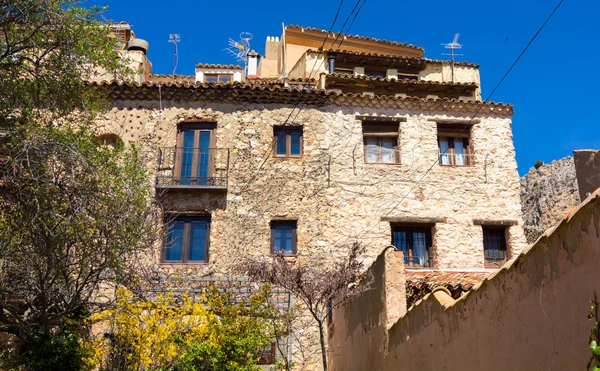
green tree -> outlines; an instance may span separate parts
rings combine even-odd
[[[69,126],[32,126],[13,131],[0,171],[0,253],[1,259],[0,280],[0,332],[12,334],[21,346],[24,355],[40,346],[39,340],[62,333],[64,320],[70,315],[84,311],[95,312],[111,299],[112,291],[107,289],[117,282],[129,285],[134,283],[136,273],[143,269],[140,259],[158,238],[155,209],[152,205],[152,188],[142,159],[134,147],[118,146],[114,148],[100,145],[94,135],[84,129],[75,129]]]
[[[142,158],[135,147],[106,148],[95,139],[93,120],[103,108],[102,101],[88,82],[98,71],[109,72],[118,79],[126,79],[132,74],[118,51],[108,25],[102,21],[103,8],[85,7],[77,0],[0,0],[0,131],[3,139],[0,174],[0,333],[8,334],[14,343],[3,351],[29,369],[78,369],[77,362],[69,360],[68,350],[72,351],[75,358],[79,357],[78,334],[70,324],[82,313],[90,313],[102,307],[101,288],[109,287],[116,282],[130,282],[141,251],[150,247],[157,236],[151,188]]]
[[[17,123],[37,122],[38,124],[49,123],[56,119],[72,113],[74,109],[93,115],[99,107],[99,101],[94,91],[86,82],[99,71],[106,71],[121,79],[129,78],[130,73],[115,46],[115,40],[111,33],[109,25],[100,21],[104,8],[90,7],[83,7],[80,0],[0,0],[2,16],[0,18],[0,97],[0,127],[10,127]]]

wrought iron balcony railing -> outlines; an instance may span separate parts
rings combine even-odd
[[[172,188],[195,189],[227,189],[229,158],[229,149],[217,148],[196,148],[174,147],[161,147],[158,152],[158,163],[156,177],[156,188],[163,188],[168,189]]]
[[[404,260],[404,262],[405,266],[409,267],[428,268],[433,268],[434,266],[434,262],[433,257],[429,256],[430,257],[422,256],[409,256],[405,255]]]

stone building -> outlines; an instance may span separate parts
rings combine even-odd
[[[332,35],[317,29],[287,26],[281,38],[268,37],[263,58],[250,52],[246,74],[241,67],[198,64],[195,76],[159,76],[145,70],[139,77],[139,85],[102,81],[93,82],[112,101],[112,109],[99,120],[104,135],[114,134],[126,142],[138,142],[149,155],[154,185],[170,227],[165,243],[155,249],[153,268],[193,276],[228,275],[232,265],[246,258],[266,259],[279,250],[299,261],[308,256],[329,259],[343,257],[356,240],[367,246],[367,266],[391,243],[404,252],[407,274],[442,273],[452,281],[452,273],[492,271],[524,247],[518,176],[511,130],[512,105],[481,101],[478,65],[462,62],[453,63],[426,59],[422,48],[407,44],[352,35]],[[319,362],[318,354],[311,359],[296,362]]]

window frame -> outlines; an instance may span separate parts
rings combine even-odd
[[[437,123],[437,130],[438,154],[438,161],[440,166],[456,166],[463,167],[474,166],[475,162],[473,156],[473,152],[471,136],[471,125],[459,124],[451,124]],[[458,141],[462,141],[463,145],[463,164],[457,164],[456,158],[457,155],[455,150],[456,148],[455,143]],[[447,142],[448,148],[447,152],[443,154],[441,147],[442,138]],[[442,160],[442,156],[447,156],[449,164],[444,164]]]
[[[408,256],[404,256],[404,263],[406,268],[427,269],[431,269],[435,268],[434,250],[433,241],[435,224],[425,223],[391,223],[391,244],[396,247],[398,251],[402,251],[399,247],[395,245],[394,232],[406,232],[406,240]],[[426,234],[425,236],[426,242],[425,259],[426,265],[416,264],[414,261],[414,241],[411,233],[419,230],[423,230]],[[412,240],[412,245],[408,242]]]
[[[272,220],[270,223],[271,236],[270,237],[270,255],[273,256],[280,254],[284,256],[297,256],[297,220]],[[275,239],[274,226],[277,225],[292,225],[292,242],[291,240],[292,248],[292,252],[290,253],[283,251],[285,250],[281,250],[275,251]]]
[[[210,260],[210,239],[211,219],[211,215],[181,215],[179,216],[170,216],[166,218],[164,224],[165,234],[161,251],[161,264],[208,264]],[[206,222],[206,235],[204,255],[205,259],[203,260],[189,260],[191,245],[190,236],[191,238],[191,223],[201,221]],[[182,247],[181,260],[166,260],[167,243],[169,243],[170,231],[171,226],[178,221],[183,221],[184,225]]]
[[[204,73],[204,82],[207,83],[224,83],[233,82],[234,80],[234,74],[230,73]],[[215,76],[217,77],[217,81],[208,82],[207,76]],[[226,81],[221,81],[221,76],[227,76],[230,78]]]
[[[401,164],[400,153],[400,127],[399,122],[392,121],[388,122],[376,122],[362,121],[362,127],[364,162],[366,164]],[[383,157],[383,150],[382,152],[384,138],[394,138],[395,142],[392,148],[394,160],[390,162],[386,162],[382,161]],[[375,138],[377,142],[377,154],[376,152],[377,161],[368,161],[367,142],[368,138]]]
[[[303,126],[273,126],[273,155],[278,158],[299,158],[303,156],[303,141],[304,137],[303,132]],[[299,142],[299,154],[291,154],[292,137],[292,133],[300,133]],[[286,143],[286,154],[280,154],[277,152],[279,141],[279,133],[284,134]]]
[[[257,361],[257,365],[271,365],[275,364],[276,358],[276,343],[272,341],[267,347],[263,348],[260,352],[260,357],[258,363]],[[271,349],[266,349],[269,348]]]
[[[510,240],[507,238],[508,228],[504,226],[488,225],[482,225],[482,243],[483,247],[484,267],[489,268],[498,268],[505,264],[510,258],[510,251],[508,241]],[[500,236],[500,245],[504,249],[497,249],[500,251],[504,251],[504,257],[502,258],[491,259],[486,256],[486,241],[489,241],[490,238],[486,239],[486,233],[494,233]],[[493,248],[488,250],[493,251]]]

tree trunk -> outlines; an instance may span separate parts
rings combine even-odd
[[[325,337],[324,330],[323,321],[319,319],[318,321],[319,331],[321,349],[323,362],[323,370],[326,371],[328,370],[327,356],[325,342]]]

